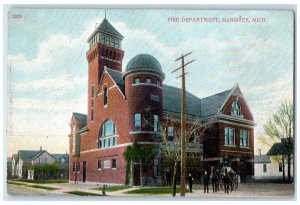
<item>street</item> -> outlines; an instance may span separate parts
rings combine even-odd
[[[187,193],[186,197],[215,198],[222,197],[245,197],[266,198],[270,197],[274,198],[291,198],[293,195],[293,184],[286,184],[264,183],[244,183],[239,185],[238,189],[236,189],[228,194],[225,194],[223,189],[216,193],[212,193],[211,185],[210,187],[209,194],[204,194],[203,189],[203,185],[194,185],[193,193]],[[70,197],[70,195],[63,193],[69,191],[79,191],[95,193],[99,193],[99,191],[93,190],[91,189],[96,187],[96,185],[86,184],[77,184],[63,183],[59,184],[51,184],[51,186],[61,188],[57,190],[50,191],[34,188],[23,186],[7,184],[7,188],[8,194],[12,196],[66,196]],[[133,194],[129,194],[123,193],[129,190],[139,189],[137,187],[107,193],[108,196],[122,196],[135,197],[133,196],[142,197],[148,196],[150,195]],[[165,194],[159,194],[155,195],[151,195],[151,197],[171,197],[171,195]],[[50,186],[49,184],[45,186]],[[179,194],[176,195],[179,196]]]

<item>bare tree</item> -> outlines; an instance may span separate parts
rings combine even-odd
[[[168,158],[173,166],[172,190],[172,196],[176,196],[176,179],[178,167],[181,157],[181,129],[180,122],[181,124],[180,118],[174,116],[166,115],[160,123],[159,128],[162,138],[162,142],[160,146],[161,153],[162,157]],[[203,141],[205,129],[211,125],[215,120],[211,119],[207,121],[202,121],[198,118],[194,118],[196,119],[191,119],[187,122],[185,138],[185,143],[188,149],[195,144],[199,144]],[[172,127],[172,135],[170,135],[170,127]]]
[[[282,156],[281,157],[283,168],[283,181],[285,177],[284,165],[285,167],[285,159],[287,159],[288,173],[288,181],[291,182],[291,163],[293,152],[293,132],[294,114],[293,109],[294,109],[292,101],[284,101],[279,107],[277,112],[273,114],[270,120],[264,126],[266,136],[259,137],[259,141],[266,145],[271,146],[275,143],[281,142],[280,152],[277,154]]]

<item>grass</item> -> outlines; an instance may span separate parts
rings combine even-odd
[[[126,189],[130,188],[129,186],[121,185],[117,186],[118,185],[114,186],[108,186],[106,189],[107,192],[112,192]],[[91,189],[94,190],[102,191],[102,186],[94,188]]]
[[[63,193],[73,194],[71,195],[86,196],[101,196],[103,195],[89,192],[75,191],[68,191],[70,192],[65,192]]]
[[[130,194],[139,194],[150,195],[167,194],[171,194],[172,192],[172,188],[170,187],[165,187],[159,188],[160,187],[156,188],[141,188],[133,190],[131,190],[123,193]],[[179,193],[180,192],[180,188],[176,188],[176,193]]]
[[[30,183],[41,184],[45,184],[60,183],[66,183],[70,182],[66,179],[61,179],[45,180],[31,180],[21,179],[19,180],[13,180],[15,181]]]
[[[33,185],[27,185],[27,187],[35,188],[42,189],[50,191],[55,190],[59,190],[60,188],[49,187],[47,186]]]
[[[7,181],[7,184],[17,185],[22,186],[26,186],[26,184],[16,182],[12,181]]]
[[[58,190],[61,188],[56,188],[47,186],[35,185],[31,185],[27,184],[14,181],[7,181],[7,184],[17,185],[20,186],[24,186],[34,188],[42,189],[51,191],[54,190]]]

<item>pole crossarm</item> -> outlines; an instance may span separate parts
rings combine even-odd
[[[172,71],[171,73],[173,73],[180,69],[182,69],[183,66],[186,66],[191,63],[195,61],[197,59],[193,59],[195,60],[190,61],[182,66],[181,66],[178,68]]]
[[[175,62],[191,54],[193,52],[190,52],[184,55],[182,53],[182,56],[177,58],[175,61]]]
[[[175,78],[180,78],[184,76],[190,72],[185,72],[184,74],[177,77]]]

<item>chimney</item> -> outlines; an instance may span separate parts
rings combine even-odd
[[[258,149],[258,155],[261,156],[261,149]]]
[[[40,146],[40,151],[42,151],[42,146]]]

